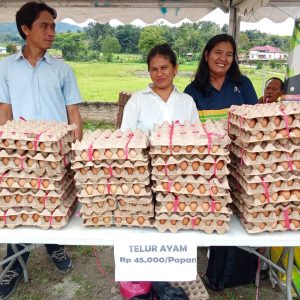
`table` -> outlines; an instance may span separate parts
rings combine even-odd
[[[10,243],[14,244],[19,243],[44,244],[81,245],[105,246],[112,245],[122,236],[126,235],[129,237],[138,233],[142,233],[148,236],[149,240],[154,239],[158,234],[173,235],[172,233],[159,233],[156,229],[148,228],[129,228],[125,227],[119,228],[113,227],[109,228],[99,227],[98,228],[82,226],[82,219],[74,214],[67,225],[59,230],[51,229],[47,230],[31,227],[18,227],[14,229],[8,229],[6,228],[0,229],[0,243]],[[209,234],[199,231],[180,231],[176,233],[179,239],[181,235],[188,237],[196,242],[198,247],[209,246],[237,246],[254,253],[259,256],[259,254],[251,247],[259,247],[282,246],[287,247],[290,254],[290,258],[287,271],[286,294],[288,299],[292,299],[291,292],[291,277],[293,261],[294,247],[300,245],[300,231],[296,232],[281,232],[253,234],[248,234],[239,221],[237,216],[233,215],[229,224],[230,230],[224,234],[220,235],[215,233]]]

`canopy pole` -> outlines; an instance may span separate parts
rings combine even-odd
[[[230,7],[229,12],[229,21],[228,34],[232,35],[236,42],[237,47],[238,49],[240,34],[240,22],[241,18],[238,14],[237,9],[236,7]]]

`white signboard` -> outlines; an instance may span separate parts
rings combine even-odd
[[[115,242],[114,246],[115,266],[115,281],[191,281],[196,279],[197,271],[197,247],[195,242],[181,235],[171,234],[152,235],[150,234],[136,233]]]

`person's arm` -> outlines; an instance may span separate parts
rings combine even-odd
[[[8,120],[12,120],[13,118],[12,109],[10,104],[2,103],[0,103],[0,125],[4,125]]]
[[[81,117],[78,107],[79,106],[75,104],[73,105],[67,105],[67,112],[68,120],[69,124],[76,124],[77,127],[75,131],[75,138],[80,140],[82,139],[83,129]]]

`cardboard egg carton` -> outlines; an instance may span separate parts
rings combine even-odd
[[[144,167],[144,168],[148,167],[149,163],[149,160],[145,161],[139,161],[119,160],[110,161],[104,160],[94,160],[96,161],[82,162],[72,162],[72,169],[76,170],[81,169],[87,169],[91,170],[93,168],[107,168],[111,167],[114,175],[114,173],[119,174],[123,169],[130,168],[135,169],[140,167]]]
[[[29,207],[36,210],[40,212],[44,209],[46,209],[50,211],[54,211],[56,207],[62,204],[67,197],[68,197],[71,192],[76,194],[76,190],[74,189],[74,185],[70,185],[60,197],[52,197],[48,195],[43,197],[38,197],[26,194],[22,195],[18,194],[4,196],[0,196],[0,208],[4,209],[4,210],[9,208],[16,207]]]
[[[177,195],[170,193],[163,193],[159,192],[155,194],[155,198],[156,202],[165,202],[163,203],[176,201],[179,203],[184,203],[188,205],[191,203],[197,203],[201,204],[204,202],[211,202],[212,200],[216,203],[220,203],[223,206],[227,206],[225,205],[232,202],[232,200],[229,194],[225,196],[214,196],[212,199],[210,196],[206,197],[200,197],[193,195],[187,195],[181,194],[183,195]]]
[[[38,177],[33,173],[27,173],[24,171],[19,172],[11,171],[7,171],[0,181],[0,188],[14,188],[19,189],[23,188],[25,189],[29,189],[48,190],[46,191],[53,190],[60,190],[62,186],[65,186],[65,181],[69,181],[73,177],[73,173],[67,173],[67,171],[60,175],[55,177],[50,178],[45,172],[44,176]]]
[[[236,125],[249,131],[254,130],[260,130],[264,128],[270,128],[275,127],[279,128],[286,125],[282,123],[286,114],[288,120],[291,125],[295,119],[296,123],[300,118],[300,107],[299,103],[295,102],[273,102],[275,103],[260,104],[256,104],[253,108],[253,105],[243,105],[239,106],[235,105],[231,106],[228,113],[228,121],[231,123]],[[279,121],[276,117],[281,117],[282,120]],[[263,118],[267,119],[263,123]],[[269,124],[271,120],[274,124]],[[289,118],[292,115],[293,119]]]
[[[230,221],[230,217],[232,213],[231,211],[227,214],[218,213],[204,212],[203,213],[197,212],[177,212],[175,213],[171,211],[172,212],[165,212],[158,214],[156,214],[156,219],[164,219],[177,220],[181,221],[185,218],[187,218],[191,220],[195,219],[196,217],[200,217],[202,221],[213,220],[218,220],[221,222],[226,222]]]
[[[248,222],[243,218],[241,218],[241,223],[244,227],[248,233],[255,233],[253,234],[264,232],[268,232],[283,231],[281,232],[288,231],[295,231],[299,230],[300,225],[300,221],[298,220],[290,219],[288,225],[289,223],[289,228],[287,228],[287,223],[283,220],[271,222],[267,222],[253,223]]]
[[[290,153],[288,152],[279,151],[261,152],[248,152],[248,150],[243,148],[241,148],[237,145],[233,143],[232,143],[230,147],[230,150],[236,157],[240,159],[240,165],[244,164],[248,166],[254,165],[265,164],[272,164],[276,162],[292,161],[300,160],[300,151],[296,150]]]
[[[207,157],[203,160],[200,160],[195,157],[191,160],[187,160],[183,157],[171,157],[167,160],[157,157],[154,162],[153,159],[151,163],[153,167],[152,174],[158,179],[162,179],[165,175],[173,179],[178,176],[183,175],[196,175],[200,174],[204,177],[208,179],[214,176],[221,178],[229,174],[227,163],[230,161],[228,157],[220,157],[214,161],[211,157]]]
[[[82,198],[108,195],[112,195],[135,196],[150,196],[152,195],[151,188],[141,183],[124,183],[120,185],[112,184],[101,184],[97,185],[95,184],[91,185],[87,185],[85,188],[81,188],[81,190],[77,193],[78,198]]]
[[[92,203],[84,203],[81,208],[79,213],[89,216],[93,214],[97,214],[101,215],[104,212],[111,211],[109,210],[114,210],[117,208],[116,201],[104,202],[103,200],[102,202]]]
[[[224,148],[230,143],[230,139],[228,136],[226,129],[226,123],[223,121],[213,121],[209,120],[206,124],[192,124],[188,122],[181,124],[177,122],[173,122],[172,125],[165,121],[160,125],[156,125],[150,137],[150,142],[151,146],[191,146],[214,145],[218,145]]]
[[[295,128],[286,128],[278,130],[258,131],[246,131],[237,126],[231,124],[229,128],[229,133],[230,137],[232,135],[236,137],[241,140],[242,143],[254,143],[266,141],[272,141],[284,139],[293,138],[296,140],[300,140],[300,129],[299,127]]]
[[[180,287],[183,288],[188,297],[189,300],[204,300],[209,299],[209,296],[207,291],[198,273],[196,279],[197,280],[192,281],[178,282],[170,282],[171,286],[175,287],[176,288]]]
[[[291,153],[295,151],[300,149],[299,139],[295,139],[291,138],[293,139],[284,139],[272,141],[265,141],[257,143],[243,143],[241,140],[237,139],[232,139],[233,143],[240,147],[244,149],[245,151],[258,153],[267,152],[279,151]]]
[[[195,217],[189,217],[187,216],[181,219],[176,218],[170,219],[166,216],[162,214],[162,215],[156,217],[155,224],[155,228],[157,228],[159,232],[164,232],[169,231],[174,234],[180,230],[200,230],[205,232],[209,234],[213,233],[215,231],[219,234],[225,233],[229,228],[228,223],[220,220],[202,220],[199,216]]]
[[[8,148],[6,144],[2,140],[7,140],[11,145],[11,141],[24,141],[37,143],[40,142],[44,142],[44,146],[64,140],[66,142],[73,142],[74,136],[74,131],[76,128],[76,124],[69,125],[63,122],[50,121],[30,120],[26,121],[20,120],[13,120],[7,121],[5,125],[0,126],[0,130],[1,134],[0,139],[3,144],[3,146]],[[43,151],[46,149],[40,149]]]
[[[248,182],[246,178],[240,174],[238,170],[234,168],[230,168],[231,172],[232,173],[230,173],[243,188],[248,195],[252,195],[256,194],[267,193],[272,194],[277,192],[281,193],[284,191],[299,190],[300,183],[300,179],[297,177],[294,179],[287,181],[281,181],[281,180],[273,182],[265,182],[265,181],[261,176],[257,181],[257,178],[253,180],[253,182],[252,183]]]
[[[36,212],[29,208],[9,208],[8,210],[2,211],[0,208],[0,228],[6,227],[10,228],[14,228],[21,225],[24,226],[37,226],[43,229],[53,228],[58,229],[66,225],[70,217],[75,209],[77,204],[77,200],[76,195],[70,193],[70,197],[63,204],[58,207],[52,212],[45,209],[41,212]]]
[[[130,215],[122,215],[116,214],[115,211],[113,216],[109,213],[102,215],[97,216],[97,215],[86,217],[83,214],[83,225],[86,226],[94,226],[96,227],[101,226],[110,227],[113,225],[117,227],[124,227],[122,226],[131,227],[153,227],[154,222],[154,218],[140,214]]]
[[[92,203],[105,202],[110,201],[111,198],[113,201],[124,202],[130,204],[140,204],[142,205],[151,203],[153,200],[152,193],[151,195],[138,197],[139,196],[129,196],[117,195],[113,196],[111,195],[107,195],[91,197],[83,197],[78,200],[82,203]]]
[[[100,171],[98,175],[94,175],[92,171],[88,173],[90,174],[81,175],[78,171],[75,175],[75,179],[77,183],[82,185],[89,184],[107,182],[108,179],[111,183],[115,183],[120,184],[126,182],[149,182],[150,174],[149,170],[144,170],[143,174],[139,173],[138,170],[124,170],[119,174],[116,175],[118,176],[113,176],[113,175],[112,172],[110,173],[112,176],[111,176],[105,172],[101,171]],[[128,175],[128,172],[130,172],[130,175]]]
[[[97,182],[95,183],[93,183],[90,179],[89,182],[77,184],[79,185],[83,188],[84,188],[89,185],[99,186],[100,185],[113,185],[120,186],[124,184],[129,184],[139,183],[145,186],[150,184],[150,180],[149,178],[144,181],[141,181],[140,178],[131,178],[134,180],[130,181],[127,181],[126,178],[116,178],[112,177],[108,179],[99,177]]]
[[[20,171],[31,172],[35,172],[38,176],[42,176],[46,171],[49,176],[57,175],[64,172],[67,168],[71,160],[72,153],[68,153],[68,154],[64,156],[60,160],[54,159],[56,160],[48,160],[41,159],[41,160],[24,157],[15,157],[13,156],[0,158],[0,174],[8,170]]]

